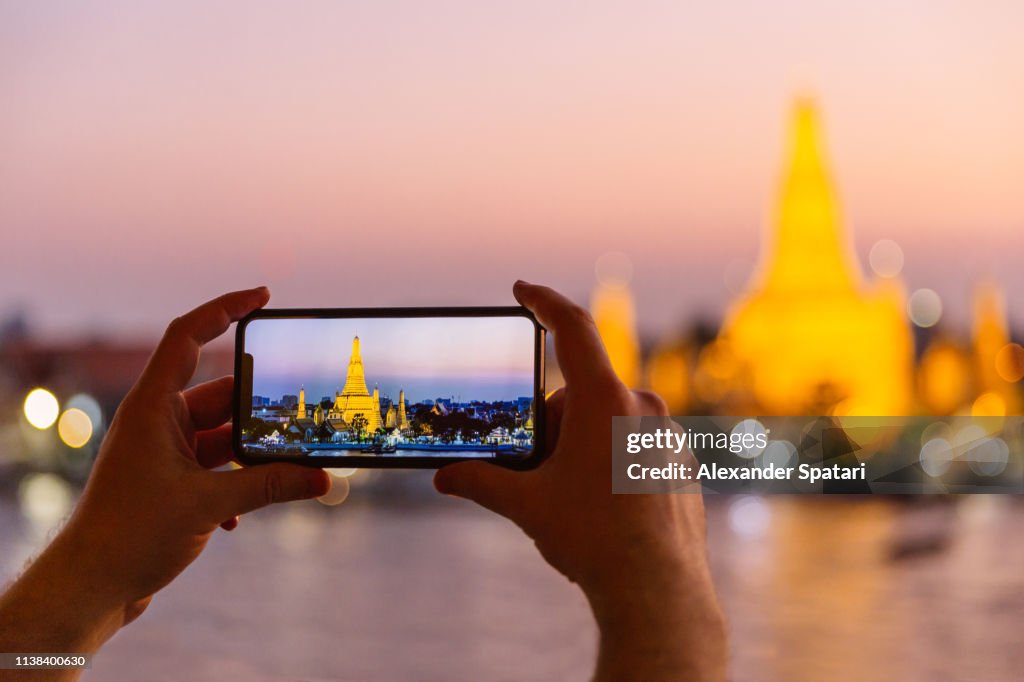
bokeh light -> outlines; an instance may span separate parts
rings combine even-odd
[[[59,415],[59,404],[55,396],[48,390],[41,388],[37,388],[29,392],[24,402],[24,414],[28,422],[37,429],[46,429],[53,425]]]
[[[1008,382],[1013,383],[1020,381],[1024,376],[1024,347],[1015,343],[1008,343],[999,350],[996,356],[995,362],[996,370],[1001,379]]]
[[[95,431],[103,422],[103,412],[101,406],[95,398],[85,393],[78,393],[69,398],[65,405],[65,409],[75,408],[80,410],[88,416]]]
[[[926,328],[934,326],[941,319],[943,308],[941,299],[935,291],[925,288],[914,291],[910,296],[907,307],[909,317],[913,323],[919,327]]]
[[[934,439],[939,438],[949,441],[953,438],[953,432],[950,426],[946,423],[942,421],[936,421],[929,424],[923,429],[920,442],[923,445]]]
[[[797,454],[797,450],[794,444],[787,440],[773,440],[769,442],[762,455],[763,467],[782,468],[790,466]]]
[[[326,506],[333,506],[341,504],[348,498],[350,491],[350,483],[348,477],[331,474],[332,487],[326,494],[318,498],[317,501]]]
[[[1004,398],[997,393],[989,391],[982,394],[973,402],[971,410],[972,417],[1004,417],[1006,414],[1006,404]]]
[[[34,473],[27,476],[19,483],[18,491],[20,510],[39,535],[45,535],[54,527],[63,520],[70,510],[73,502],[73,493],[69,484],[57,475],[49,473]]]
[[[88,443],[93,433],[93,424],[88,414],[79,408],[70,408],[61,414],[58,424],[58,433],[62,441],[71,448],[80,448]]]
[[[923,470],[931,477],[940,477],[948,470],[953,459],[953,449],[949,441],[943,438],[933,438],[925,443],[920,450],[919,459]]]
[[[625,288],[630,283],[633,273],[633,265],[631,259],[624,253],[615,251],[606,253],[597,259],[595,265],[595,276],[600,285],[608,288],[617,289]]]
[[[1007,465],[1009,456],[1009,449],[1006,443],[1000,438],[991,438],[987,437],[982,439],[970,449],[968,461],[971,469],[977,474],[983,476],[998,476],[1004,471]]]
[[[731,439],[742,439],[750,443],[752,439],[748,436],[754,436],[753,440],[754,444],[749,447],[743,447],[740,452],[734,453],[738,456],[747,459],[751,459],[761,454],[764,449],[756,444],[760,440],[758,436],[766,437],[767,433],[764,426],[757,420],[752,418],[742,420],[734,426],[731,432]]]
[[[872,270],[879,276],[885,278],[895,278],[901,273],[904,262],[904,256],[902,248],[893,240],[883,239],[873,245],[869,253],[869,263]]]
[[[979,441],[987,435],[985,429],[981,426],[977,424],[971,424],[960,429],[956,434],[954,438],[953,445],[959,449],[966,450],[972,447]]]
[[[750,496],[741,496],[730,504],[728,513],[729,527],[738,535],[749,537],[755,537],[763,535],[770,525],[771,515],[770,510],[765,501],[758,497]]]

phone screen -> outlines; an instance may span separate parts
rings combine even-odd
[[[536,407],[543,394],[540,364],[543,353],[541,328],[525,313],[500,314],[504,309],[474,309],[478,314],[443,309],[444,313],[428,314],[420,310],[408,317],[391,310],[378,310],[377,315],[358,316],[352,311],[322,311],[321,315],[300,316],[291,311],[263,311],[239,327],[236,447],[249,460],[297,459],[323,466],[437,466],[444,462],[474,458],[524,461],[534,454],[541,423]]]

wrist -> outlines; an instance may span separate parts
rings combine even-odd
[[[596,679],[724,679],[727,665],[727,637],[725,620],[718,603],[706,562],[696,564],[675,558],[671,560],[655,559],[635,571],[619,570],[617,579],[583,587],[601,634]]]
[[[3,648],[10,651],[67,653],[93,653],[124,624],[124,605],[94,562],[86,546],[68,527],[64,529],[10,588],[0,602],[0,631],[5,631],[4,644],[16,648]]]

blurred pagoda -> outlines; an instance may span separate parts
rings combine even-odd
[[[638,387],[641,380],[641,358],[637,330],[634,299],[630,286],[632,274],[632,263],[624,253],[611,252],[598,259],[595,269],[597,276],[597,284],[591,295],[590,309],[614,370],[622,382],[629,387]]]
[[[798,99],[792,112],[787,165],[769,235],[761,250],[761,263],[740,299],[728,309],[719,338],[702,352],[695,380],[712,389],[722,409],[757,414],[902,415],[911,410],[913,342],[905,311],[905,292],[899,278],[865,282],[844,230],[834,189],[824,160],[816,108],[810,99]]]
[[[1019,414],[1022,406],[1016,382],[1020,377],[1008,377],[1007,372],[1000,367],[1000,354],[1013,347],[1009,334],[1005,300],[1001,289],[994,281],[984,280],[975,287],[973,302],[973,357],[975,376],[975,397],[970,411],[976,416],[1003,416],[1009,414]]]

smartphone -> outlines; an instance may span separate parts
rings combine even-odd
[[[544,384],[545,331],[529,311],[521,307],[424,308],[260,309],[237,323],[232,441],[238,460],[248,465],[284,461],[320,467],[436,468],[451,462],[474,459],[488,460],[512,468],[532,468],[542,460],[545,439]]]

